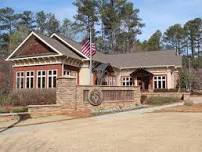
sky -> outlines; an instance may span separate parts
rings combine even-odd
[[[128,0],[134,3],[135,8],[139,9],[140,11],[139,15],[145,25],[145,26],[142,30],[142,34],[138,38],[143,41],[149,38],[155,31],[159,29],[163,32],[171,25],[178,23],[183,24],[187,21],[194,18],[198,17],[202,17],[202,0]],[[0,8],[5,7],[9,7],[13,8],[17,12],[21,12],[25,10],[30,10],[34,12],[43,10],[46,12],[50,12],[55,14],[57,18],[61,20],[64,18],[68,18],[73,20],[73,17],[76,12],[76,7],[72,4],[73,0],[0,0]]]

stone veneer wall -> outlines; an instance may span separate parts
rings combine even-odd
[[[57,80],[56,97],[56,103],[59,104],[71,104],[71,105],[75,103],[76,99],[76,78],[72,77],[59,77]]]
[[[103,102],[100,106],[96,106],[96,107],[100,107],[104,108],[116,106],[132,105],[139,104],[141,95],[140,92],[140,88],[138,87],[133,87],[113,86],[84,86],[76,85],[76,79],[71,77],[61,77],[57,79],[56,99],[57,100],[56,102],[57,104],[68,105],[72,107],[74,106],[75,109],[84,108],[86,108],[84,107],[92,109],[95,107],[93,106],[91,106],[88,102],[84,102],[83,97],[84,99],[84,90],[90,90],[93,88],[98,88],[103,91],[111,90],[124,91],[134,91],[134,96],[132,100],[128,101],[116,100],[118,101],[103,101]]]

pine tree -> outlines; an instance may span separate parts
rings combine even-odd
[[[36,15],[36,25],[37,31],[41,33],[41,34],[45,34],[46,28],[47,16],[45,12],[43,11],[39,11],[41,12],[37,12]]]
[[[95,41],[95,37],[96,33],[95,26],[97,24],[98,20],[97,3],[97,1],[95,0],[74,0],[76,1],[72,3],[77,7],[77,14],[74,16],[75,20],[75,24],[79,26],[85,31],[87,31],[87,35],[89,35],[89,30],[91,27],[92,31],[92,37],[93,41]]]
[[[183,28],[180,24],[176,24],[174,25],[169,27],[166,31],[165,33],[164,31],[164,38],[163,38],[165,43],[167,44],[167,47],[176,49],[176,54],[181,54],[183,52],[185,37],[185,32]]]

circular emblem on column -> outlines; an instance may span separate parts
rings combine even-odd
[[[100,105],[102,103],[103,99],[103,94],[101,90],[99,89],[91,89],[88,94],[88,100],[91,105],[96,106]]]

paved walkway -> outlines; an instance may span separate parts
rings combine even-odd
[[[37,118],[29,119],[19,122],[16,123],[16,120],[14,120],[6,122],[1,122],[0,125],[0,132],[6,128],[10,126],[14,127],[18,127],[30,125],[40,124],[45,123],[49,123],[57,121],[61,121],[70,120],[74,118],[64,115],[56,115],[58,116],[41,117]],[[152,112],[158,110],[165,109],[163,108],[173,107],[178,105],[182,105],[184,103],[180,102],[182,103],[177,103],[166,105],[151,107],[140,109],[134,110],[132,111],[122,112],[121,111],[122,115],[126,114],[130,112],[131,113],[143,113]],[[114,115],[118,114],[120,113],[117,113]],[[107,115],[106,116],[107,118]]]
[[[57,122],[37,125],[12,128],[4,132],[0,133],[0,151],[5,152],[79,152],[136,152],[198,152],[202,152],[202,113],[136,113],[133,111],[126,112],[82,119],[79,119]]]

